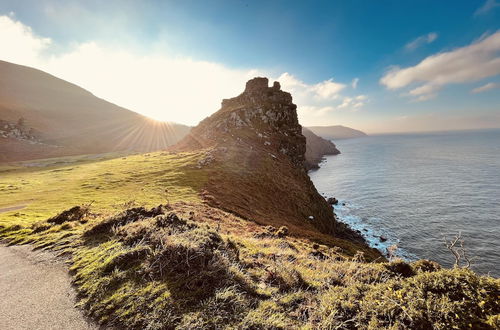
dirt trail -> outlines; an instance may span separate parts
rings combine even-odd
[[[40,251],[33,251],[30,246],[17,246],[7,247],[0,244],[0,326],[1,330],[22,329],[59,329],[63,330],[76,329],[99,329],[86,320],[80,310],[74,307],[75,303],[75,293],[70,283],[71,279],[64,264],[48,252]]]
[[[22,209],[26,207],[26,205],[19,205],[17,206],[6,207],[4,208],[0,208],[0,213],[3,213],[11,211],[18,210]]]

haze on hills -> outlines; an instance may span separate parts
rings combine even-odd
[[[343,139],[359,137],[366,136],[366,133],[358,130],[340,125],[333,126],[312,126],[307,128],[317,135],[329,140]]]
[[[4,126],[0,128],[5,136],[0,136],[1,161],[9,161],[83,154],[91,154],[118,151],[131,151],[144,152],[163,149],[179,140],[186,135],[190,127],[174,123],[159,122],[96,97],[89,92],[73,84],[36,69],[0,61],[0,118]],[[5,126],[11,123],[11,127]]]

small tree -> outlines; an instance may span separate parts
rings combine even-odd
[[[445,235],[444,239],[446,248],[452,253],[455,259],[454,266],[456,268],[470,268],[472,260],[473,259],[468,256],[464,247],[464,243],[460,231],[452,240],[448,241]]]

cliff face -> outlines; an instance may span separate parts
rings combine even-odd
[[[318,136],[308,129],[304,127],[302,129],[302,133],[306,138],[306,149],[305,156],[306,160],[305,162],[305,166],[307,170],[315,169],[319,168],[319,164],[323,159],[324,155],[337,155],[341,153],[332,142],[324,139]]]
[[[291,232],[325,241],[330,235],[345,236],[359,240],[358,236],[337,222],[332,209],[319,194],[307,175],[305,165],[306,141],[297,117],[296,107],[290,94],[281,90],[278,81],[268,88],[268,78],[255,78],[247,82],[244,92],[235,98],[223,100],[221,109],[192,129],[189,135],[170,150],[180,151],[205,150],[207,156],[198,166],[211,166],[215,169],[203,195],[210,205],[224,209],[261,224],[277,226],[287,225]]]

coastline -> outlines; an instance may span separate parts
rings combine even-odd
[[[358,216],[354,212],[357,207],[347,200],[342,199],[337,196],[328,195],[318,190],[318,193],[326,199],[333,197],[337,199],[337,203],[332,205],[332,211],[336,219],[347,226],[351,230],[361,236],[367,246],[378,250],[383,256],[388,258],[392,256],[400,258],[408,262],[419,260],[420,258],[414,254],[399,247],[400,240],[391,232],[380,228],[376,228],[366,223]],[[310,173],[322,170],[322,164],[329,160],[324,156],[338,156],[340,153],[334,155],[327,153],[320,155],[315,167],[309,168],[307,172],[310,178]]]

